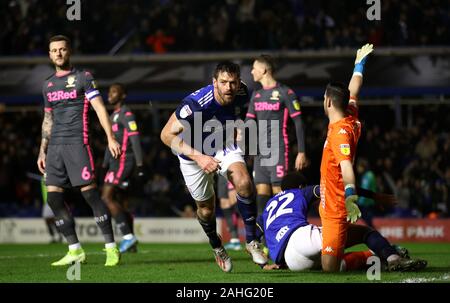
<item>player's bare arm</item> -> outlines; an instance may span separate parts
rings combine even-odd
[[[344,187],[345,186],[352,184],[356,184],[355,181],[355,176],[353,168],[353,166],[350,160],[344,160],[340,162],[340,164],[341,170],[344,183]]]
[[[355,68],[351,79],[348,88],[350,92],[350,96],[357,98],[363,83],[363,71],[365,62],[368,56],[373,50],[373,44],[365,44],[362,48],[358,49],[355,60]]]
[[[114,134],[113,134],[111,125],[108,114],[104,105],[102,98],[100,96],[93,98],[90,102],[96,113],[101,125],[105,132],[107,136],[108,143],[108,147],[111,153],[114,158],[118,158],[121,154],[120,145],[116,140]]]
[[[216,171],[219,167],[220,161],[212,157],[203,154],[192,147],[179,137],[178,135],[181,134],[184,128],[180,121],[176,117],[175,113],[173,113],[161,132],[160,137],[163,143],[179,154],[183,154],[187,156],[193,160],[198,164],[201,169],[207,173],[211,173]]]
[[[45,165],[47,148],[48,146],[52,128],[53,122],[53,115],[51,111],[45,111],[44,117],[42,125],[42,137],[39,154],[37,164],[40,171],[43,175],[45,172]]]

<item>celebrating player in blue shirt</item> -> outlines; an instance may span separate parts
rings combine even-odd
[[[232,263],[216,232],[215,201],[213,174],[217,172],[221,174],[231,181],[237,192],[238,207],[245,224],[246,234],[246,249],[251,255],[254,262],[260,265],[267,264],[267,259],[261,249],[260,243],[256,239],[256,205],[253,198],[253,185],[242,156],[242,150],[237,146],[235,138],[235,129],[227,129],[228,125],[233,125],[236,118],[236,108],[249,101],[246,87],[240,80],[240,70],[239,65],[226,61],[217,64],[213,77],[213,84],[203,87],[185,98],[170,118],[161,133],[161,140],[177,154],[180,162],[180,168],[187,186],[198,207],[197,211],[198,219],[207,236],[215,254],[216,262],[223,271],[228,272],[232,271]]]

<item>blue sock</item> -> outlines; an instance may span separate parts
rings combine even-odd
[[[378,256],[383,260],[386,260],[389,256],[393,254],[397,254],[396,250],[392,247],[390,243],[377,231],[373,230],[369,232],[364,236],[364,243]]]
[[[249,198],[245,198],[237,194],[237,203],[239,211],[243,219],[246,233],[246,242],[249,243],[256,239],[256,220],[257,208],[256,203]]]

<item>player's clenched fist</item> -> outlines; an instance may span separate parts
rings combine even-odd
[[[210,156],[204,155],[198,155],[195,160],[201,169],[207,173],[212,173],[220,169],[220,161]]]

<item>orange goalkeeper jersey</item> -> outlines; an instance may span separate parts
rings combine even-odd
[[[320,185],[320,214],[323,219],[346,219],[345,197],[344,184],[340,166],[340,162],[344,160],[354,161],[356,151],[356,147],[361,133],[361,124],[358,118],[358,109],[351,100],[346,111],[348,115],[335,123],[329,124],[327,136],[324,146],[320,170],[321,174]]]

